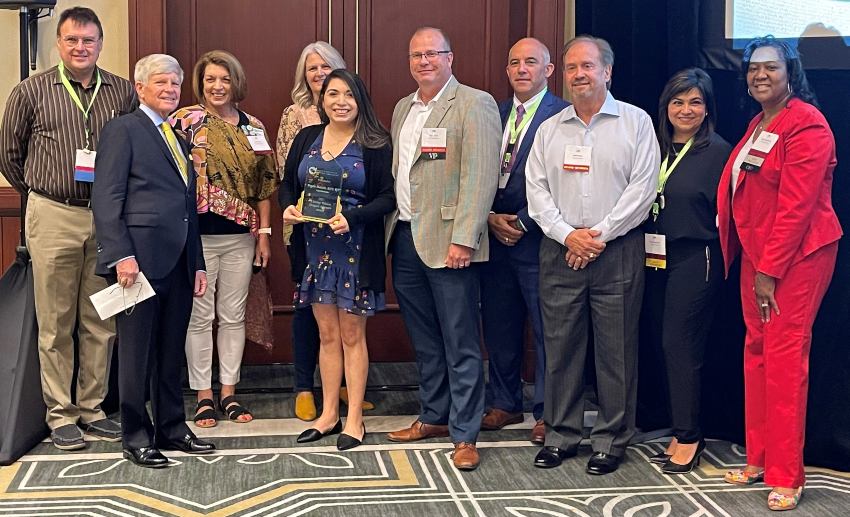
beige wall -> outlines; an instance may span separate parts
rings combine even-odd
[[[99,65],[108,70],[125,77],[129,76],[128,0],[58,0],[53,14],[38,21],[39,40],[38,44],[37,71],[46,69],[58,63],[58,54],[55,37],[57,20],[62,10],[77,5],[85,6],[94,10],[100,19],[104,30],[104,47],[99,60]],[[19,21],[19,13],[15,10],[0,10],[0,34],[7,34],[6,42],[11,42],[0,55],[0,112],[4,111],[7,98],[11,90],[19,81],[20,76]],[[8,186],[5,181],[0,175],[0,186]]]

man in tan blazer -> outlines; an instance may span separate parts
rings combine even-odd
[[[484,408],[484,387],[479,328],[479,281],[476,263],[488,260],[487,216],[497,188],[501,123],[496,103],[490,94],[459,84],[452,74],[453,55],[448,38],[441,30],[427,27],[416,30],[409,44],[410,72],[420,88],[397,103],[392,119],[393,171],[396,181],[397,210],[387,218],[387,236],[392,265],[394,288],[408,332],[415,348],[420,379],[421,417],[408,428],[388,434],[389,440],[403,442],[450,435],[455,445],[454,466],[465,471],[477,468],[480,459],[475,446]]]

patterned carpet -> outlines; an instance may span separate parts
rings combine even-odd
[[[537,449],[526,440],[533,422],[529,414],[524,422],[497,432],[482,432],[479,440],[482,462],[479,470],[461,473],[453,468],[449,456],[452,446],[447,439],[435,439],[413,444],[390,444],[383,433],[405,426],[415,418],[412,414],[366,416],[367,436],[362,447],[342,453],[336,451],[334,436],[306,446],[295,443],[295,436],[310,425],[292,418],[273,418],[282,405],[291,405],[291,394],[246,393],[243,400],[253,409],[259,420],[247,425],[221,421],[217,427],[196,433],[215,442],[220,451],[207,457],[170,453],[171,467],[159,470],[141,469],[122,459],[119,444],[91,441],[85,451],[62,453],[47,442],[41,443],[16,464],[0,469],[0,515],[37,516],[179,516],[390,516],[401,515],[448,516],[736,516],[770,515],[765,503],[768,489],[762,484],[746,488],[722,482],[725,470],[744,464],[742,448],[727,442],[710,441],[700,467],[686,476],[665,476],[647,458],[662,450],[662,444],[653,442],[632,445],[620,470],[608,476],[589,476],[583,471],[591,449],[582,447],[578,458],[567,460],[560,468],[545,470],[533,468],[532,461]],[[809,468],[807,488],[795,516],[847,516],[850,505],[850,474]],[[378,409],[372,413],[415,406],[416,391],[369,392]]]

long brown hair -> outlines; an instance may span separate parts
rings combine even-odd
[[[369,95],[365,85],[358,75],[341,68],[332,71],[328,74],[323,83],[317,108],[322,122],[326,124],[330,121],[323,108],[323,100],[330,81],[335,78],[342,80],[347,84],[352,93],[357,106],[358,112],[354,136],[355,140],[363,147],[376,149],[387,145],[390,141],[390,135],[388,131],[381,123],[376,115]]]

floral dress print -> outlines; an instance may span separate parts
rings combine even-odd
[[[384,293],[376,293],[370,289],[360,289],[358,275],[364,230],[363,224],[350,227],[349,232],[336,236],[329,225],[322,223],[306,222],[302,224],[305,236],[307,265],[300,284],[296,287],[294,304],[298,307],[304,307],[315,303],[336,305],[347,312],[363,316],[371,315],[385,307]],[[326,160],[320,155],[324,132],[321,132],[299,165],[298,174],[299,181],[303,186],[309,168],[343,168],[341,202],[343,211],[354,208],[365,203],[366,196],[365,191],[366,178],[361,147],[352,140],[335,160]]]

